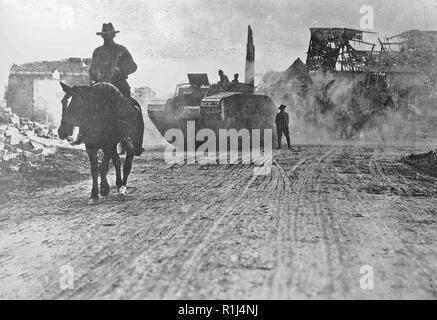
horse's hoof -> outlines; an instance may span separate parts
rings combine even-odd
[[[91,205],[95,205],[99,203],[99,199],[97,198],[91,198],[88,200],[88,204]]]
[[[121,186],[119,190],[119,194],[125,196],[127,191],[127,187],[125,186]]]
[[[100,186],[100,195],[103,196],[108,196],[110,192],[110,188],[109,184],[105,183],[101,183]]]

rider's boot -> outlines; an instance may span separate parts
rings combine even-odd
[[[134,142],[133,144],[133,139],[127,135],[126,135],[121,138],[121,143],[126,152],[132,153],[136,156],[140,156],[145,149],[140,146],[135,146]]]
[[[136,154],[136,149],[134,144],[129,136],[126,135],[121,137],[121,143],[123,147],[126,151],[127,152]]]

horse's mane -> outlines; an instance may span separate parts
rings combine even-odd
[[[109,83],[100,82],[89,86],[73,86],[70,91],[66,93],[62,100],[63,115],[67,114],[68,110],[76,114],[81,119],[88,119],[86,122],[92,121],[93,123],[97,118],[109,124],[113,122],[118,117],[117,106],[120,100],[124,98],[122,94],[117,87]],[[79,108],[70,109],[71,104],[69,102],[69,98],[81,97],[83,102],[77,105]]]
[[[123,99],[123,95],[117,87],[112,84],[104,82],[93,83],[91,86],[76,86],[72,87],[70,92],[66,93],[62,101],[65,101],[76,94],[83,96],[87,96],[87,98],[96,98],[111,102],[115,102],[120,99]]]
[[[123,99],[123,95],[117,87],[112,84],[104,82],[99,82],[92,85],[91,84],[92,92],[95,94],[99,97],[100,97],[109,102],[116,102],[121,99]]]
[[[99,113],[103,110],[114,109],[117,103],[124,98],[122,94],[118,88],[113,85],[109,83],[102,82],[98,82],[89,86],[76,86],[72,87],[70,92],[66,93],[62,100],[64,111],[68,106],[68,100],[76,95],[80,96],[87,101],[88,108],[85,110],[92,113],[97,112]]]

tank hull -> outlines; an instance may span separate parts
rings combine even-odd
[[[173,109],[168,106],[169,101],[165,104],[149,106],[148,111],[149,116],[152,122],[157,128],[163,137],[166,138],[166,132],[170,129],[180,129],[187,140],[193,138],[188,131],[188,127],[192,128],[194,134],[197,136],[198,132],[203,129],[209,129],[213,131],[218,139],[220,134],[220,129],[228,130],[233,129],[239,131],[242,129],[247,129],[252,139],[254,130],[258,129],[260,133],[260,141],[264,146],[264,130],[272,130],[271,137],[275,136],[274,124],[274,120],[277,110],[272,100],[267,95],[258,95],[246,93],[224,92],[209,96],[202,99],[200,106],[187,106],[179,107],[176,112],[169,112]],[[168,135],[167,140],[169,143],[172,135]],[[203,143],[197,141],[196,145]],[[186,139],[185,146],[189,143]]]

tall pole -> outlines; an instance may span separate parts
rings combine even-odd
[[[245,76],[245,83],[249,83],[253,85],[254,87],[255,69],[255,47],[253,41],[253,36],[251,28],[249,24],[248,29],[247,48],[246,55]]]

